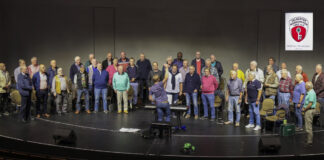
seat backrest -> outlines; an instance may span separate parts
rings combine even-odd
[[[273,111],[274,107],[274,103],[273,99],[267,98],[268,99],[264,99],[264,101],[263,101],[261,110],[268,112]]]
[[[216,97],[215,95],[214,106],[215,108],[216,106],[216,108],[221,106],[222,102],[222,98],[221,98],[217,95]]]
[[[221,77],[220,80],[219,85],[219,89],[222,91],[224,91],[226,80],[225,78]]]
[[[284,109],[280,109],[276,111],[276,115],[278,118],[278,120],[284,120],[286,117],[286,111]]]
[[[15,89],[11,91],[10,94],[10,98],[12,102],[13,103],[20,106],[21,104],[21,96],[18,90]]]

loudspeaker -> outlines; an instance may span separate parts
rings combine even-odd
[[[273,136],[269,137],[261,137],[259,141],[259,152],[267,152],[276,153],[280,150],[281,146],[280,137],[276,137]]]
[[[53,138],[56,145],[71,146],[76,146],[77,137],[74,131],[75,130],[58,130],[53,134]]]

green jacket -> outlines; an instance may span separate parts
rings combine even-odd
[[[129,89],[130,85],[129,78],[128,74],[124,72],[121,76],[117,71],[115,74],[114,72],[113,78],[113,82],[112,82],[114,90],[121,91],[125,91]]]

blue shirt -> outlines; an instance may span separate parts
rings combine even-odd
[[[149,95],[153,95],[155,96],[155,100],[158,104],[159,103],[169,100],[168,99],[166,92],[164,88],[164,86],[163,82],[158,82],[158,83],[153,85],[151,88],[149,93],[151,94]]]
[[[182,66],[183,68],[183,60],[181,59],[182,60],[175,59],[174,60],[171,65],[171,66],[176,65],[177,65],[178,69],[179,70]]]
[[[258,92],[261,88],[262,89],[260,81],[259,81],[255,79],[256,80],[251,81],[248,81],[247,86],[248,102],[251,103],[257,102],[256,101],[258,96]]]
[[[306,95],[306,93],[305,82],[303,81],[300,83],[296,84],[293,92],[293,103],[299,103],[300,97],[303,93],[303,95]],[[301,103],[302,104],[303,104],[305,99],[305,96],[304,97]]]
[[[238,78],[234,79],[232,79],[228,80],[227,86],[229,93],[230,96],[240,96],[240,94],[243,90],[243,89],[242,85],[243,86],[242,80]]]

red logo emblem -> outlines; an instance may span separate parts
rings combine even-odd
[[[308,28],[308,24],[309,24],[307,19],[303,17],[295,17],[290,20],[289,21],[290,30],[292,38],[297,42],[300,42],[304,40],[307,34]]]

